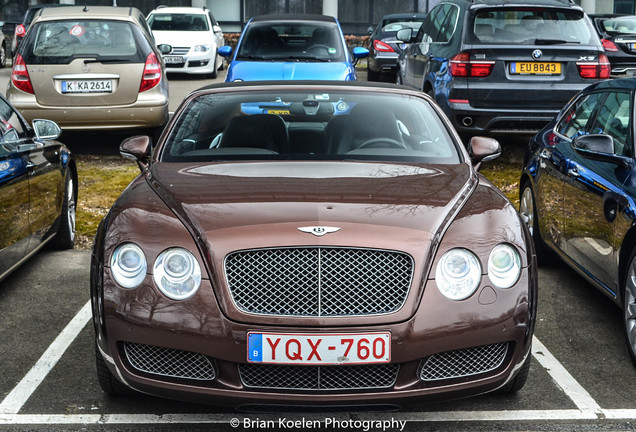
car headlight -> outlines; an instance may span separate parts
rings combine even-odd
[[[466,249],[456,248],[446,252],[439,261],[436,270],[436,280],[438,288],[443,295],[452,300],[462,300],[467,298],[473,294],[479,285],[481,280],[481,266],[476,256]]]
[[[499,288],[509,288],[513,286],[519,278],[521,270],[521,260],[518,251],[513,246],[506,244],[499,244],[493,248],[490,254],[488,262],[488,273],[492,284]]]
[[[160,291],[170,298],[176,300],[183,300],[189,298],[196,292],[200,285],[201,281],[201,272],[199,264],[193,255],[187,250],[180,248],[172,248],[164,251],[158,256],[154,264],[153,278]]]
[[[111,258],[111,273],[115,281],[121,286],[125,288],[134,288],[140,285],[146,275],[147,267],[147,262],[144,254],[140,247],[133,243],[123,243],[116,248]]]
[[[208,45],[196,45],[191,49],[195,52],[206,52],[210,50],[210,46]]]

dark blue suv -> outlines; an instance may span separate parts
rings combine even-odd
[[[576,93],[587,86],[610,76],[610,65],[596,32],[581,7],[564,0],[535,0],[521,4],[498,0],[445,0],[432,9],[416,34],[408,29],[398,32],[397,38],[410,44],[398,57],[397,82],[427,93],[433,97],[446,113],[460,134],[467,136],[477,134],[503,132],[535,132],[549,122]]]

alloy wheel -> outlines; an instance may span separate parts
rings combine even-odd
[[[533,193],[530,187],[526,186],[523,191],[520,201],[520,207],[519,212],[521,216],[523,221],[529,229],[531,235],[534,237],[534,202]]]
[[[633,252],[629,266],[625,284],[623,304],[624,308],[624,318],[625,328],[629,352],[632,359],[636,364],[636,254]]]

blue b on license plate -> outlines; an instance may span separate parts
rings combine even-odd
[[[391,332],[357,333],[270,333],[248,332],[248,362],[253,363],[286,364],[300,364],[323,365],[388,363],[391,359]]]

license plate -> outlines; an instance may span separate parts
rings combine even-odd
[[[163,58],[165,63],[168,64],[181,64],[185,62],[183,57],[181,56],[164,56]]]
[[[112,93],[112,80],[62,80],[62,93]]]
[[[387,332],[363,333],[266,333],[248,332],[248,363],[288,364],[325,365],[387,363],[391,361],[391,334]]]
[[[630,50],[632,51],[636,51],[636,43],[629,43],[628,45]]]
[[[290,111],[289,110],[279,109],[267,109],[266,112],[268,114],[285,115],[289,115],[290,113]]]
[[[521,74],[544,75],[557,75],[561,74],[561,63],[551,62],[512,62],[510,65],[510,74]]]

